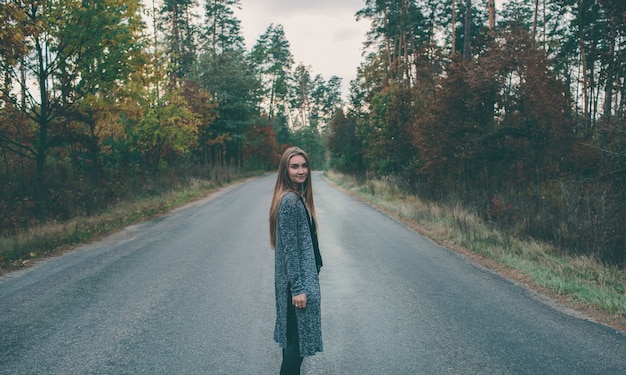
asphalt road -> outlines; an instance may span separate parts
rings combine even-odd
[[[129,228],[102,241],[0,278],[0,374],[277,374],[281,355],[272,337],[274,319],[273,254],[268,245],[268,212],[275,175],[270,175],[225,189],[208,198],[160,218]],[[351,375],[356,374],[626,374],[626,334],[580,318],[543,301],[541,297],[412,232],[409,228],[327,185],[316,172],[314,182],[324,266],[321,273],[324,352],[304,360],[303,374]]]

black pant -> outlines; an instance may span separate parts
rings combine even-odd
[[[299,340],[297,322],[295,311],[295,306],[293,306],[292,301],[291,293],[289,293],[287,320],[287,347],[283,351],[283,359],[280,372],[280,375],[300,375],[300,369],[303,359],[300,355],[299,350]]]

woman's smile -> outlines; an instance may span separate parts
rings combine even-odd
[[[294,155],[289,162],[289,177],[291,181],[298,184],[303,184],[306,180],[308,175],[309,167],[304,157],[300,155]]]

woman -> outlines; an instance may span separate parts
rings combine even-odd
[[[280,374],[285,375],[300,374],[300,368],[303,358],[322,351],[320,293],[318,274],[322,264],[317,241],[317,228],[308,155],[298,147],[291,147],[284,152],[279,163],[277,178],[270,210],[270,243],[275,252],[275,276],[276,320],[274,339],[284,351]]]

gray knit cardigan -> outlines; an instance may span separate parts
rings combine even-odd
[[[291,301],[289,297],[289,286],[293,297],[305,292],[307,299],[305,309],[295,309],[298,325],[300,357],[311,356],[323,350],[322,341],[320,296],[320,288],[308,218],[303,201],[296,193],[290,192],[284,195],[279,204],[277,216],[277,226],[275,256],[275,277],[276,321],[274,335],[274,340],[284,349],[287,345],[287,308]]]

